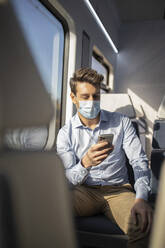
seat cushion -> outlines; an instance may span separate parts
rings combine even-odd
[[[153,136],[152,147],[155,149],[165,149],[165,120],[155,120],[154,127]]]
[[[161,169],[163,165],[164,162],[165,164],[165,149],[161,150],[162,149],[158,149],[156,150],[152,150],[151,155],[151,169],[153,174],[157,180],[159,180]]]
[[[110,234],[114,234],[123,235],[124,233],[116,224],[111,222],[108,218],[101,214],[99,215],[92,216],[86,217],[76,217],[75,220],[76,229],[79,231],[91,232],[95,233]]]

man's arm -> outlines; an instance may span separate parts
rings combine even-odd
[[[74,152],[70,143],[69,138],[67,132],[66,133],[64,129],[61,129],[58,135],[57,140],[57,151],[59,155],[63,162],[65,168],[66,174],[66,176],[71,183],[75,185],[80,184],[82,184],[86,178],[88,174],[89,170],[92,166],[96,166],[100,164],[109,154],[113,149],[113,147],[109,145],[107,141],[102,142],[92,145],[79,161],[77,161],[75,152]]]
[[[71,146],[68,134],[65,130],[66,129],[61,129],[58,134],[57,139],[57,152],[62,161],[65,168],[65,171],[67,179],[74,185],[82,184],[87,176],[89,171],[84,167],[83,166],[80,161],[77,160],[76,155],[73,150]]]
[[[131,122],[128,117],[124,117],[123,120],[123,128],[124,132],[123,141],[123,147],[131,165],[134,171],[135,183],[134,187],[136,192],[136,198],[140,198],[146,200],[148,199],[148,195],[151,190],[150,183],[150,179],[151,175],[150,174],[150,170],[148,164],[148,160],[146,155],[143,150],[141,143]]]
[[[139,139],[136,134],[135,130],[131,122],[128,118],[124,118],[123,123],[124,134],[123,143],[123,147],[131,165],[132,165],[134,172],[135,179],[135,183],[134,187],[136,192],[136,198],[133,208],[132,206],[131,214],[135,224],[136,224],[138,220],[137,217],[138,214],[141,218],[141,231],[144,232],[144,231],[148,233],[151,228],[153,216],[153,212],[151,208],[147,203],[148,195],[151,189],[150,186],[150,170],[149,170],[147,157],[142,148],[142,146]]]

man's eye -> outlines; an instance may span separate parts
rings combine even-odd
[[[88,99],[88,96],[83,96],[82,99]]]

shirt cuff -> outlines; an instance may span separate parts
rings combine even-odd
[[[81,162],[79,162],[76,166],[76,172],[77,170],[79,174],[77,180],[78,178],[77,182],[78,180],[78,183],[82,183],[86,177],[89,171],[88,172],[88,168],[87,170],[86,168],[82,166]]]
[[[147,201],[148,199],[148,197],[149,193],[147,189],[143,187],[138,187],[136,191],[136,199],[139,198],[143,199]]]

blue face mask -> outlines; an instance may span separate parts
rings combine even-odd
[[[100,111],[100,101],[79,101],[79,105],[78,112],[84,117],[88,119],[92,119],[96,118]]]

